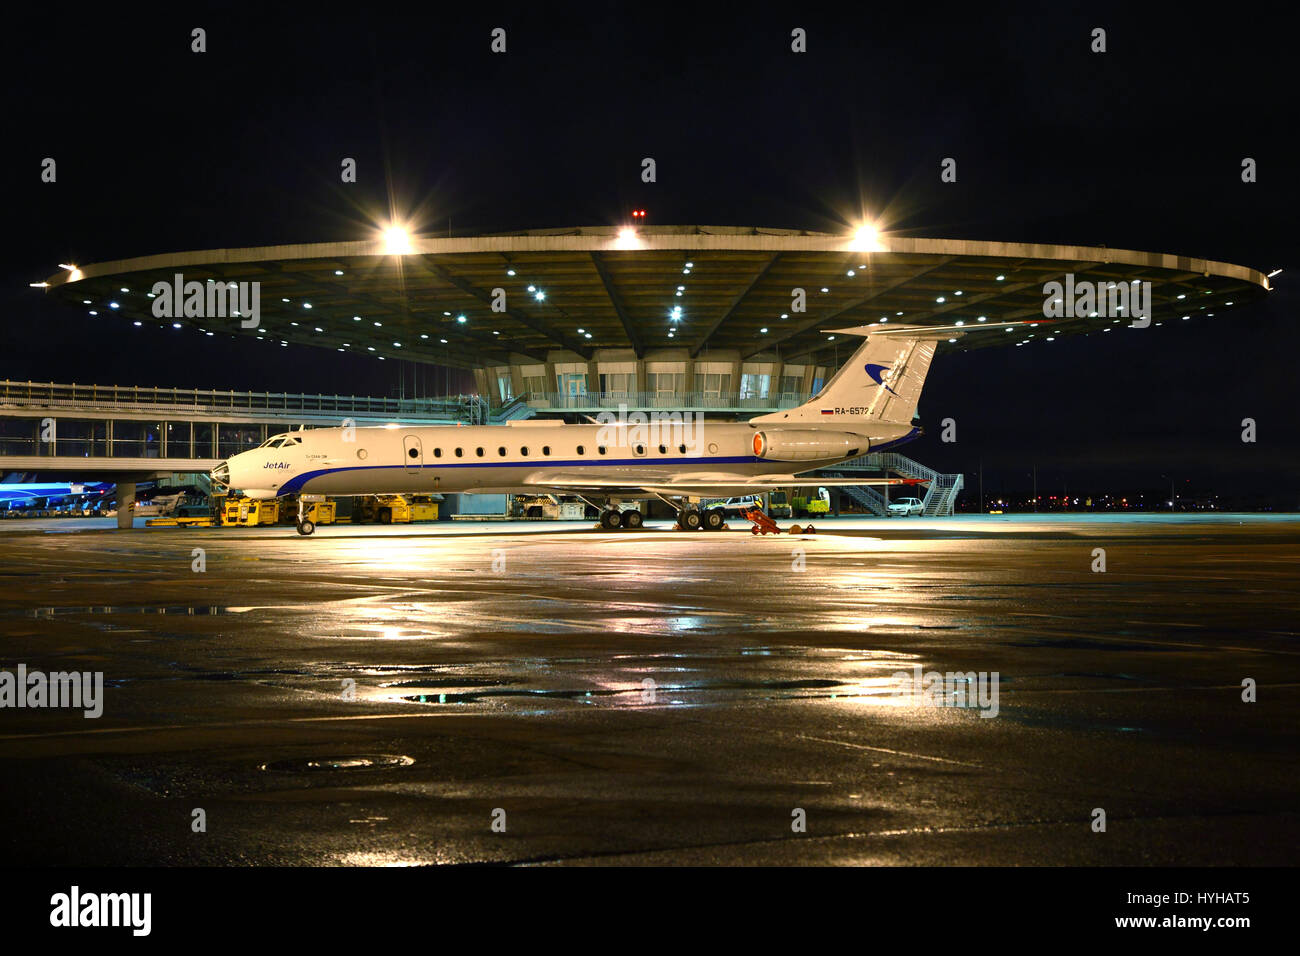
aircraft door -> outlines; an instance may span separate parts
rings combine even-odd
[[[421,473],[423,462],[422,444],[419,437],[407,434],[404,438],[404,466],[407,474],[415,475]]]

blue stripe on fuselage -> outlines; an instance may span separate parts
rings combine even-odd
[[[287,481],[279,490],[280,495],[296,493],[310,480],[329,474],[353,471],[372,470],[463,468],[505,468],[570,467],[577,466],[586,468],[631,465],[645,466],[649,465],[704,464],[752,464],[756,463],[777,464],[754,456],[736,457],[668,459],[653,459],[641,458],[592,461],[588,459],[566,461],[545,459],[520,462],[482,461],[447,463],[425,463],[418,465],[365,465],[323,469],[295,476]]]

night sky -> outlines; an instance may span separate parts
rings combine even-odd
[[[326,351],[131,329],[128,349],[111,317],[89,318],[26,287],[68,263],[184,250],[364,238],[393,206],[429,235],[622,222],[632,207],[646,207],[650,224],[752,225],[842,231],[867,212],[897,235],[1120,246],[1216,259],[1281,273],[1264,303],[1209,319],[1014,348],[945,355],[935,362],[920,411],[931,433],[907,453],[941,470],[984,471],[986,492],[1027,486],[1036,463],[1042,492],[1160,487],[1256,496],[1300,507],[1300,436],[1293,395],[1297,347],[1297,154],[1292,133],[1297,87],[1292,23],[1252,8],[1225,8],[1212,20],[1173,5],[1135,13],[1118,4],[948,12],[932,5],[560,4],[376,7],[238,5],[147,13],[118,6],[9,15],[0,60],[6,75],[4,330],[0,377],[27,380],[395,394],[404,366]],[[464,373],[425,370],[421,388],[468,388]],[[339,183],[341,157],[357,157],[360,183]],[[958,443],[938,443],[941,418],[957,419]],[[939,182],[941,158],[957,158],[958,183]],[[1090,53],[1090,31],[1106,27],[1109,53]],[[58,184],[40,183],[40,161],[58,159]],[[208,53],[190,53],[192,27],[207,28]],[[1258,420],[1258,444],[1240,442],[1241,418]],[[657,159],[658,183],[640,182],[641,157]],[[507,29],[508,54],[491,54],[489,32]],[[790,52],[791,28],[807,29],[808,53]],[[1241,183],[1241,159],[1257,160],[1259,182]]]

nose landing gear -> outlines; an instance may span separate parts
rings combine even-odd
[[[297,502],[298,512],[296,518],[296,528],[298,533],[303,536],[309,536],[313,534],[315,529],[315,523],[307,517],[306,512],[307,503],[304,499],[304,497],[300,495]]]

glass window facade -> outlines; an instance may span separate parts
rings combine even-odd
[[[156,458],[162,457],[162,422],[125,420],[113,420],[111,431],[111,457]]]
[[[223,459],[256,447],[266,439],[264,424],[248,424],[220,424],[219,429],[218,457]]]
[[[108,422],[103,420],[68,419],[58,421],[56,429],[56,454],[62,457],[106,457],[108,453]]]

